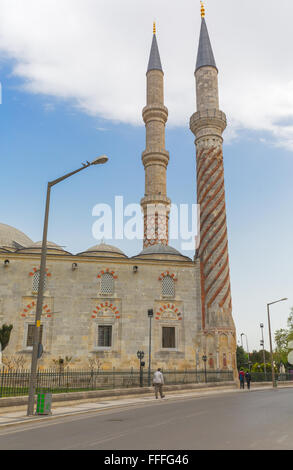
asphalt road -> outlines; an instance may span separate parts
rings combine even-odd
[[[231,393],[222,393],[194,398],[168,400],[160,400],[150,403],[132,406],[124,409],[103,411],[96,413],[74,416],[2,429],[0,435],[0,450],[15,450],[29,449],[36,450],[193,450],[237,450],[244,449],[261,450],[274,449],[278,450],[293,449],[293,388],[259,391],[242,391]]]

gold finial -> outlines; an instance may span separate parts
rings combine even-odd
[[[156,22],[154,22],[153,25],[153,34],[156,34]]]
[[[200,4],[201,2],[201,17],[204,18],[205,16],[205,8],[203,3],[201,0]]]

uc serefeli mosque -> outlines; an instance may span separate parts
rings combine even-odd
[[[226,115],[219,109],[218,86],[218,72],[211,45],[203,10],[195,75],[197,108],[190,120],[190,128],[195,136],[197,176],[197,202],[200,206],[200,243],[192,260],[168,245],[168,229],[165,237],[159,236],[168,225],[170,201],[167,196],[166,177],[169,155],[165,147],[165,126],[169,115],[164,103],[164,76],[155,31],[153,37],[147,73],[147,103],[142,113],[146,128],[146,148],[141,156],[145,171],[145,194],[141,201],[144,218],[144,245],[142,251],[130,259],[118,248],[102,243],[75,255],[71,254],[52,242],[48,243],[45,293],[41,323],[41,336],[44,352],[38,364],[42,368],[51,368],[54,359],[72,357],[70,365],[75,368],[87,368],[91,359],[96,358],[103,368],[129,369],[137,366],[137,350],[144,350],[147,358],[149,339],[148,309],[153,309],[152,334],[152,366],[173,369],[195,368],[197,357],[198,367],[203,368],[202,356],[207,355],[207,370],[236,370],[236,335],[232,314],[226,216],[222,142],[222,134],[226,126]],[[29,368],[31,358],[40,262],[41,242],[35,243],[15,228],[0,223],[0,325],[4,323],[13,325],[10,341],[4,352],[6,356],[24,357],[25,366]],[[155,209],[150,217],[148,212],[150,206]],[[163,215],[156,207],[164,207]]]

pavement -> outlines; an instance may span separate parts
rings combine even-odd
[[[58,418],[74,415],[104,411],[114,409],[118,409],[142,405],[162,400],[166,401],[183,400],[189,398],[200,398],[210,396],[214,396],[218,394],[233,393],[250,393],[254,391],[268,390],[272,389],[272,386],[257,386],[254,388],[252,384],[251,390],[244,390],[234,389],[230,387],[217,389],[203,388],[199,390],[183,390],[179,392],[167,392],[165,398],[156,400],[156,398],[148,394],[144,396],[126,396],[122,398],[112,397],[100,399],[93,401],[85,401],[61,405],[59,404],[53,404],[51,412],[51,415],[42,415],[26,416],[26,407],[22,407],[22,409],[0,410],[0,429],[10,426],[41,421],[51,421]],[[293,385],[279,385],[278,388],[292,388]]]

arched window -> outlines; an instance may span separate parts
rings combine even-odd
[[[112,274],[110,273],[105,273],[101,275],[101,294],[109,295],[113,295],[114,293],[114,279]]]
[[[162,282],[162,296],[165,297],[174,297],[175,295],[175,285],[174,280],[171,276],[167,275],[168,276],[163,277]]]
[[[34,275],[33,274],[32,286],[32,290],[34,293],[38,292],[39,284],[40,275],[40,271],[36,271]],[[46,288],[46,276],[44,279],[44,291]]]

